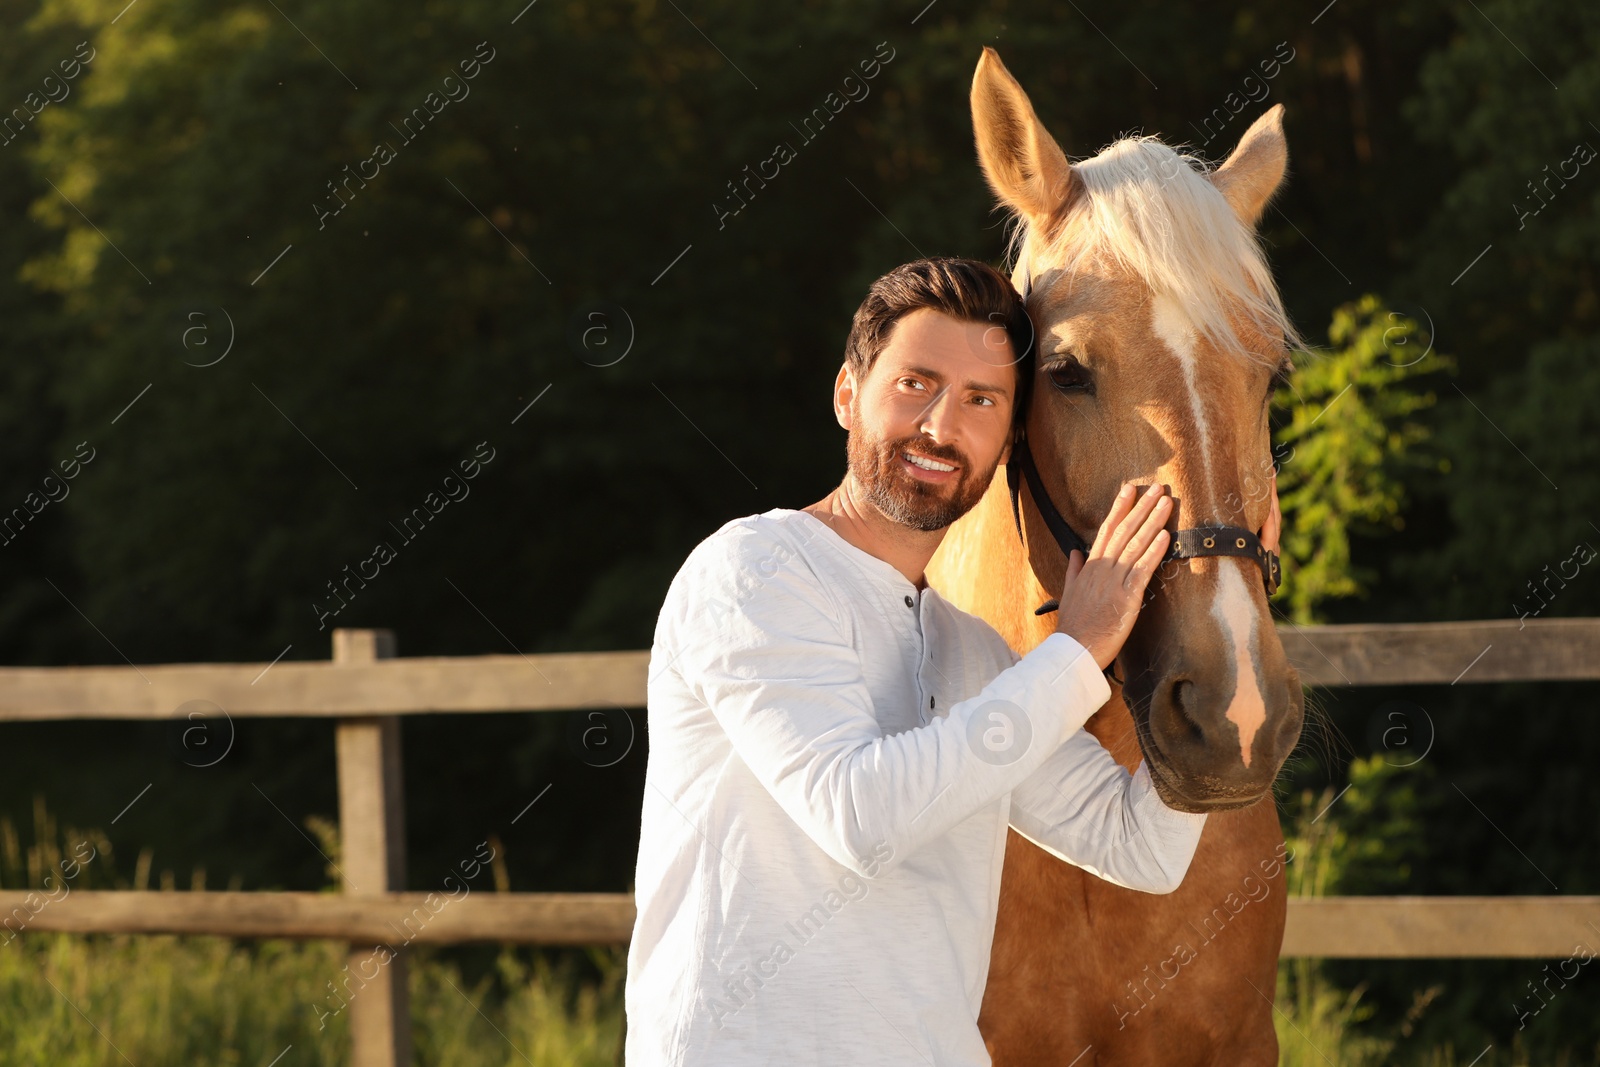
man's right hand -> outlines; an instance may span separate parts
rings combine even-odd
[[[1087,560],[1077,549],[1070,554],[1057,620],[1057,632],[1066,633],[1089,651],[1102,671],[1115,660],[1137,617],[1149,579],[1165,555],[1170,538],[1164,527],[1171,510],[1171,499],[1157,484],[1136,500],[1133,484],[1124,484],[1092,544]]]

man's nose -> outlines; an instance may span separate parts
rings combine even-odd
[[[948,440],[953,431],[954,413],[950,387],[946,385],[941,387],[930,399],[920,415],[918,429],[936,441]]]

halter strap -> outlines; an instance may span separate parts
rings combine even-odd
[[[1254,532],[1236,526],[1210,525],[1176,531],[1162,561],[1214,556],[1231,556],[1254,559],[1262,571],[1264,586],[1269,597],[1276,592],[1282,576],[1279,556],[1264,546]],[[1020,509],[1020,492],[1023,481],[1030,482],[1029,491],[1042,518],[1064,556],[1069,557],[1073,549],[1088,554],[1089,546],[1061,515],[1046,490],[1023,434],[1014,444],[1005,469],[1014,517],[1020,541],[1023,537]],[[1038,616],[1057,610],[1060,603],[1052,598],[1034,612]]]
[[[1090,546],[1068,524],[1043,489],[1043,484],[1024,436],[1019,435],[1006,467],[1007,478],[1013,512],[1020,538],[1022,532],[1019,500],[1021,483],[1025,478],[1035,487],[1030,490],[1043,520],[1063,553],[1069,558],[1071,550],[1077,549],[1087,557]]]

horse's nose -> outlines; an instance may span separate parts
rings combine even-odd
[[[1222,673],[1195,669],[1176,669],[1160,680],[1151,695],[1149,727],[1155,748],[1172,773],[1167,779],[1193,800],[1222,802],[1264,794],[1270,787],[1281,759],[1280,749],[1285,728],[1297,724],[1298,716],[1290,705],[1292,696],[1284,678],[1268,684],[1264,693],[1264,730],[1247,729],[1249,749],[1242,748],[1242,727],[1227,715],[1234,699],[1232,679],[1210,676]]]

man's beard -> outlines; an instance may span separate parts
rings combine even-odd
[[[998,461],[985,472],[975,473],[964,455],[953,448],[933,445],[920,436],[904,437],[893,442],[869,441],[858,428],[859,417],[847,434],[848,469],[864,492],[867,500],[893,522],[922,532],[946,528],[977,505],[986,492]],[[958,465],[959,475],[953,486],[920,481],[901,467],[900,455],[909,450],[933,459]]]

